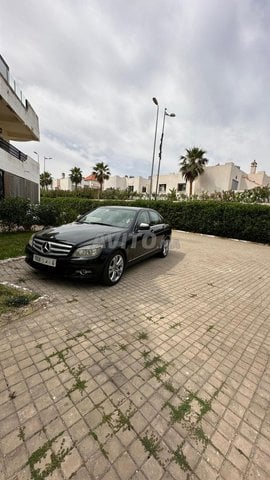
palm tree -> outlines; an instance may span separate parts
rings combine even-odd
[[[79,184],[80,184],[82,180],[82,172],[80,168],[75,166],[69,171],[71,172],[69,175],[70,178],[72,183],[75,184],[75,190],[77,190],[78,183]]]
[[[100,198],[102,191],[104,181],[109,179],[109,178],[111,174],[108,165],[103,162],[99,162],[94,166],[92,174],[95,175],[96,179],[99,183],[100,184],[99,197]]]
[[[52,185],[53,180],[51,174],[49,172],[45,171],[43,172],[45,173],[41,173],[40,176],[40,184],[42,188],[46,188],[47,191],[49,185]]]
[[[208,159],[204,157],[205,151],[196,147],[190,149],[186,149],[186,155],[182,155],[180,158],[180,171],[184,177],[186,181],[189,181],[190,185],[189,196],[193,195],[192,194],[192,188],[194,180],[200,175],[204,172],[204,166],[208,163]]]

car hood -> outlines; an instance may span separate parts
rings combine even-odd
[[[53,241],[65,243],[74,245],[83,243],[89,241],[93,241],[100,238],[103,238],[110,235],[124,233],[126,230],[122,228],[110,226],[93,224],[87,224],[76,222],[67,224],[57,227],[46,228],[37,234],[36,233],[36,237],[43,239],[47,241]]]

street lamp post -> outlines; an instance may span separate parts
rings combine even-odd
[[[163,121],[162,132],[160,142],[159,158],[157,174],[156,186],[155,199],[156,200],[157,198],[158,188],[160,169],[160,167],[162,155],[162,149],[164,137],[165,118],[166,116],[173,117],[177,116],[173,113],[169,114],[168,112],[167,114],[167,108],[164,109]]]
[[[44,174],[46,170],[45,171],[45,167],[46,163],[45,165],[46,160],[48,160],[52,159],[52,157],[48,157],[44,156]]]
[[[157,100],[154,96],[152,100],[157,107],[156,118],[155,129],[154,140],[153,153],[151,169],[150,186],[149,198],[151,201],[152,193],[153,173],[154,167],[155,156],[156,142],[157,133],[158,121],[159,109],[159,105]]]

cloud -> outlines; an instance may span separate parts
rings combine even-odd
[[[17,145],[24,151],[34,157],[33,151],[39,151],[41,160],[44,155],[54,159],[45,166],[58,178],[61,172],[68,172],[75,165],[80,167],[85,175],[91,173],[94,164],[101,160],[108,164],[113,174],[150,175],[153,146],[156,108],[152,101],[153,95],[159,99],[160,108],[157,153],[161,131],[164,108],[176,114],[175,118],[166,117],[164,143],[161,172],[177,171],[179,157],[185,149],[197,145],[207,150],[211,163],[223,163],[231,159],[248,171],[251,160],[256,158],[259,169],[270,170],[268,155],[270,144],[268,129],[270,107],[268,91],[270,71],[268,63],[270,6],[265,0],[231,0],[227,3],[216,0],[155,0],[128,2],[124,0],[76,0],[27,0],[2,0],[0,24],[1,53],[6,60],[23,89],[24,94],[39,115],[41,134],[40,144],[32,142]]]

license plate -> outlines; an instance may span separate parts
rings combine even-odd
[[[41,256],[34,254],[33,257],[33,261],[34,261],[41,264],[53,267],[56,267],[56,259],[54,259],[46,257]]]

